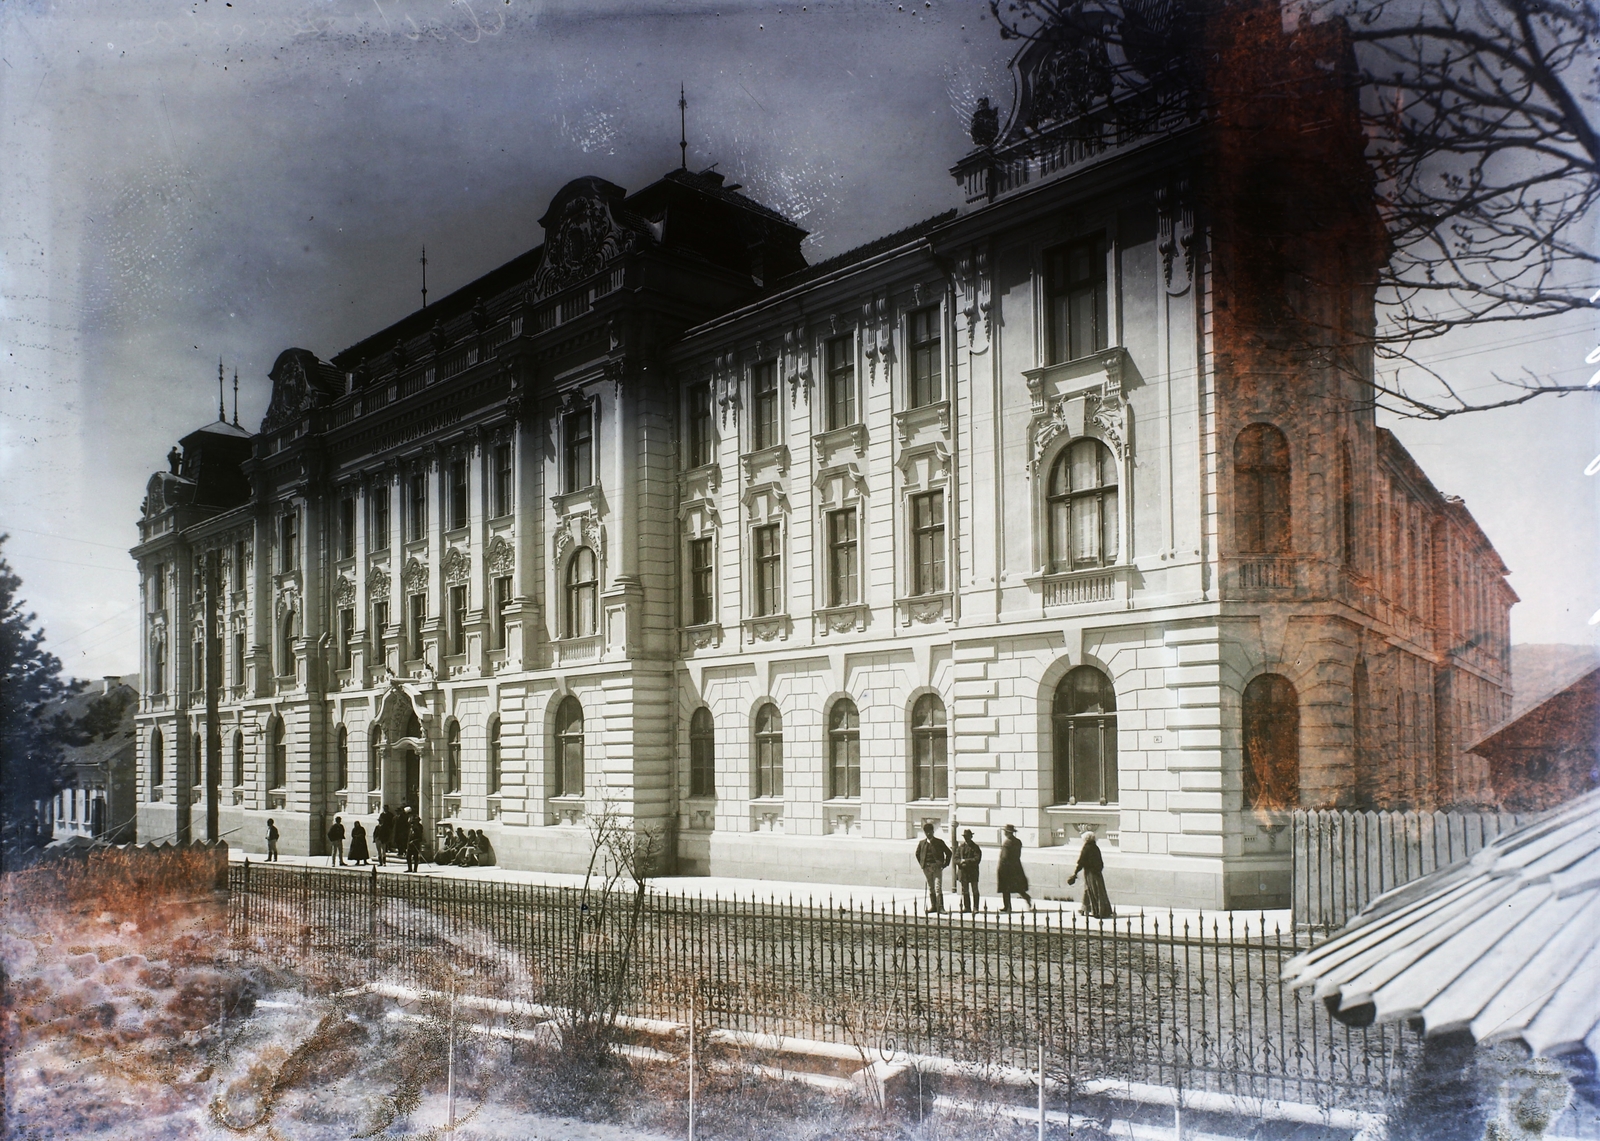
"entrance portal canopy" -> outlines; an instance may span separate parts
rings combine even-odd
[[[1469,1030],[1478,1043],[1520,1040],[1536,1055],[1556,1056],[1583,1049],[1600,1058],[1600,791],[1592,792],[1500,837],[1468,859],[1378,897],[1335,938],[1285,964],[1283,977],[1297,986],[1312,986],[1338,1018],[1354,1025],[1421,1017],[1428,1036]]]

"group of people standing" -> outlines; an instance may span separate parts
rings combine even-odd
[[[412,806],[406,804],[398,814],[385,803],[374,830],[379,866],[386,866],[388,852],[404,855],[408,872],[417,872],[427,845],[426,831],[418,813]]]
[[[929,892],[927,910],[931,913],[944,912],[943,870],[954,863],[961,896],[961,911],[967,912],[980,910],[978,879],[983,853],[971,829],[964,830],[954,850],[935,834],[934,823],[924,822],[924,837],[917,845],[915,859],[925,876]],[[1095,918],[1106,919],[1115,917],[1103,879],[1104,861],[1093,830],[1084,833],[1079,859],[1067,882],[1074,885],[1079,874],[1084,875],[1085,887],[1082,907],[1085,913]],[[1021,862],[1022,841],[1016,835],[1015,825],[1007,824],[1003,829],[996,875],[997,888],[1003,899],[1002,912],[1012,912],[1012,894],[1019,895],[1032,911],[1034,905],[1029,892],[1029,882]]]

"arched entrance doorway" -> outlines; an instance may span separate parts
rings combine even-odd
[[[383,803],[397,809],[405,805],[422,815],[426,826],[433,825],[427,807],[427,790],[423,788],[424,758],[428,751],[427,739],[410,695],[397,683],[384,695],[374,729],[381,736],[380,757],[380,785]]]

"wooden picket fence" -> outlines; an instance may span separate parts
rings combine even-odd
[[[1300,930],[1325,931],[1340,927],[1377,896],[1432,872],[1468,858],[1499,835],[1531,817],[1506,813],[1446,812],[1358,812],[1335,810],[1300,810],[1293,813],[1292,829],[1294,922]]]

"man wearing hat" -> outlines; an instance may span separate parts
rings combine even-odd
[[[956,847],[954,856],[957,878],[960,885],[962,911],[979,911],[979,898],[978,879],[982,853],[981,847],[975,842],[972,831],[968,829],[963,831],[961,840]]]
[[[925,821],[923,826],[924,838],[918,843],[915,854],[916,861],[924,873],[929,893],[928,913],[944,912],[942,884],[942,870],[951,863],[952,854],[948,845],[935,835],[933,821]]]

